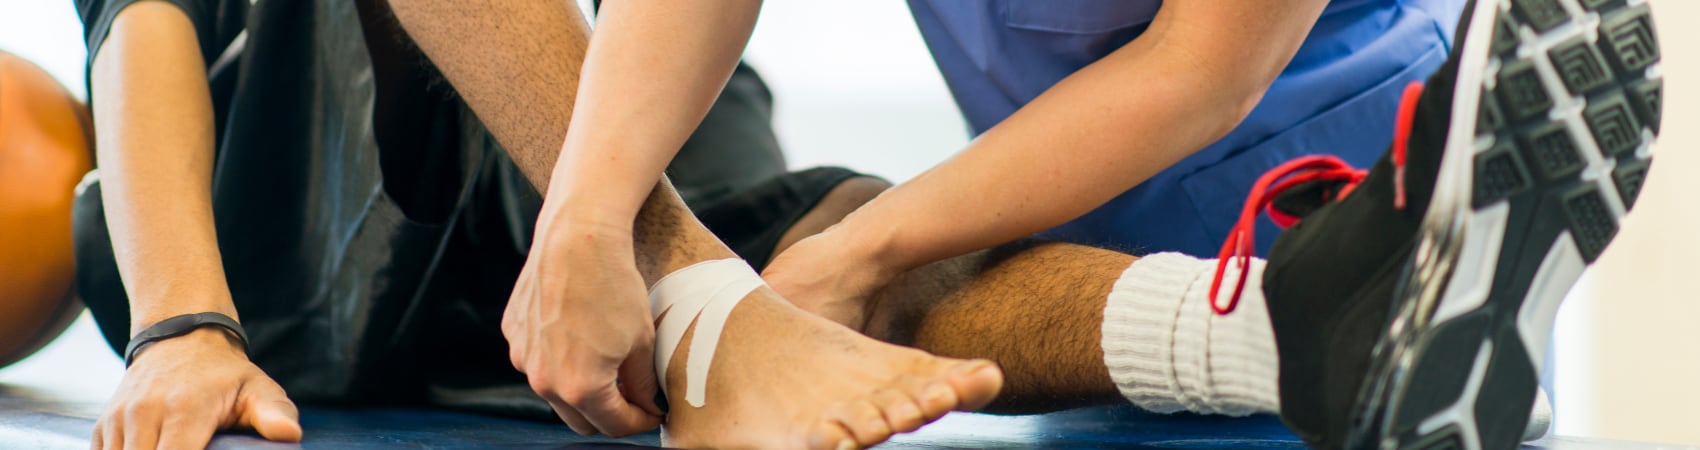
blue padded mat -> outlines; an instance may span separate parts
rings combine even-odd
[[[1127,407],[1081,409],[1044,415],[1018,416],[954,414],[915,433],[898,436],[880,448],[1120,448],[1145,449],[1206,448],[1304,448],[1273,416],[1235,418],[1150,414]],[[301,445],[270,443],[249,435],[224,434],[214,438],[213,449],[544,448],[627,448],[659,445],[656,432],[625,439],[579,437],[562,425],[431,410],[379,408],[373,409],[344,409],[305,407],[302,418],[306,438]],[[58,341],[25,363],[0,371],[0,449],[86,449],[93,424],[121,374],[121,367],[84,320]],[[1626,442],[1568,438],[1547,438],[1528,449],[1630,449],[1671,448]]]
[[[1143,413],[1127,407],[1081,409],[1036,416],[999,416],[957,413],[916,433],[899,436],[880,448],[895,449],[920,448],[1085,448],[1173,449],[1178,448],[1266,449],[1305,448],[1273,417],[1227,418]],[[659,445],[657,433],[621,439],[579,437],[564,426],[442,411],[411,409],[333,409],[308,407],[303,410],[302,422],[307,436],[301,445],[271,443],[246,434],[219,434],[211,447],[217,449],[266,449],[303,448],[316,449],[463,448],[627,448]],[[63,401],[26,387],[0,386],[0,448],[85,449],[100,402]],[[1657,447],[1625,442],[1551,437],[1525,449],[1629,449]]]

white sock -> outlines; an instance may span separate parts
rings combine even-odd
[[[1218,315],[1211,309],[1208,295],[1216,264],[1215,260],[1202,260],[1178,253],[1159,253],[1138,259],[1123,273],[1108,296],[1102,333],[1102,344],[1109,373],[1123,395],[1137,406],[1150,411],[1167,413],[1185,410],[1197,413],[1239,415],[1279,411],[1277,351],[1260,284],[1265,261],[1254,259],[1236,310],[1226,316]],[[1223,284],[1234,283],[1238,271],[1231,265]]]

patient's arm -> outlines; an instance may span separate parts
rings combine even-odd
[[[196,31],[181,9],[162,1],[132,4],[118,15],[104,45],[99,47],[90,73],[105,210],[120,273],[131,302],[132,331],[138,331],[170,316],[213,311],[237,317],[226,283],[213,225],[210,184],[214,146],[212,106]],[[280,387],[249,361],[242,349],[220,329],[208,327],[142,348],[96,428],[93,437],[96,448],[202,448],[217,428],[253,428],[270,440],[297,441],[301,434],[294,408]]]

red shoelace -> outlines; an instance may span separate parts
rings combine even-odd
[[[1333,200],[1337,201],[1346,197],[1367,175],[1367,171],[1354,168],[1336,156],[1314,155],[1296,158],[1278,166],[1262,175],[1253,186],[1239,218],[1218,254],[1218,262],[1209,296],[1211,307],[1217,314],[1226,315],[1235,309],[1248,279],[1250,261],[1255,253],[1254,234],[1260,211],[1266,211],[1277,226],[1285,228],[1297,223],[1300,218],[1273,207],[1273,200],[1292,187],[1311,182],[1343,182],[1344,186]],[[1404,90],[1396,122],[1394,139],[1391,151],[1395,174],[1395,207],[1402,210],[1406,205],[1404,182],[1407,147],[1416,109],[1423,87],[1422,82],[1412,82]],[[1230,261],[1237,263],[1238,279],[1226,304],[1219,303],[1218,298]]]

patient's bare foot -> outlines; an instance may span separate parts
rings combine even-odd
[[[696,409],[684,401],[687,346],[682,343],[666,374],[672,406],[663,432],[668,446],[732,448],[861,448],[882,442],[895,433],[912,431],[952,410],[976,410],[990,403],[1002,387],[1002,373],[993,363],[936,357],[920,351],[878,342],[837,324],[799,310],[764,287],[749,294],[732,312],[716,349],[707,382],[705,406]],[[686,342],[693,338],[694,329],[683,337]]]

